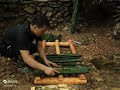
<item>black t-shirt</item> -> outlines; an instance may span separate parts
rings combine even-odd
[[[4,42],[9,45],[13,45],[15,47],[19,50],[29,50],[30,49],[32,44],[34,40],[38,41],[42,41],[42,37],[39,37],[32,33],[30,29],[30,24],[25,24],[21,25],[17,25],[17,26],[10,29],[6,31],[3,39]]]

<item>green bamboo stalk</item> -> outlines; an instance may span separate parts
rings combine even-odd
[[[87,67],[78,67],[80,68],[76,67],[69,67],[65,68],[54,68],[60,72],[60,74],[64,74],[62,75],[67,74],[65,75],[72,74],[77,74],[84,73],[88,73],[90,69]],[[46,74],[42,71],[40,70],[36,70],[32,73],[35,75],[41,75]]]
[[[74,33],[77,31],[77,14],[78,4],[78,0],[73,0],[74,3],[73,8],[72,21],[71,27],[71,31],[69,32]]]

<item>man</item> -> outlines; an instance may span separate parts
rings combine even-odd
[[[9,58],[13,57],[17,58],[19,54],[20,55],[21,55],[24,62],[33,68],[38,69],[44,71],[47,75],[51,75],[52,76],[56,74],[54,73],[58,73],[60,72],[50,67],[52,64],[52,66],[56,66],[58,65],[52,62],[47,59],[43,48],[42,45],[41,40],[42,42],[42,37],[41,39],[42,34],[43,34],[49,29],[50,25],[48,20],[46,16],[39,15],[35,15],[32,20],[30,24],[27,24],[19,25],[15,27],[11,28],[11,29],[6,31],[2,41],[4,45],[5,48],[0,51],[2,56],[11,57]],[[37,53],[37,50],[40,56],[44,61],[47,66],[44,65],[36,61],[32,55],[31,54],[35,53],[36,51]],[[36,40],[36,44],[33,43],[34,40]]]

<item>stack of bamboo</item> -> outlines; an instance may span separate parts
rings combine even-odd
[[[34,83],[37,84],[83,84],[87,83],[87,80],[84,74],[84,73],[88,73],[89,72],[89,68],[84,66],[82,66],[83,59],[81,55],[73,54],[71,54],[67,55],[69,54],[63,55],[65,54],[59,54],[61,55],[55,54],[57,55],[47,55],[47,58],[51,61],[55,63],[56,63],[62,67],[54,68],[56,69],[61,72],[59,73],[61,74],[58,74],[54,77],[44,77],[46,76],[44,72],[39,70],[35,70],[34,73],[34,74],[36,77],[35,76]],[[36,56],[35,59],[41,62],[42,61],[39,56]],[[40,78],[40,76],[45,76],[42,78]],[[66,77],[63,76],[68,76]]]

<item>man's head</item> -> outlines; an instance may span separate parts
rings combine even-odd
[[[43,34],[44,34],[45,31],[49,29],[50,25],[49,21],[47,17],[42,15],[35,15],[32,20],[30,26],[31,30],[35,35],[40,36]]]

